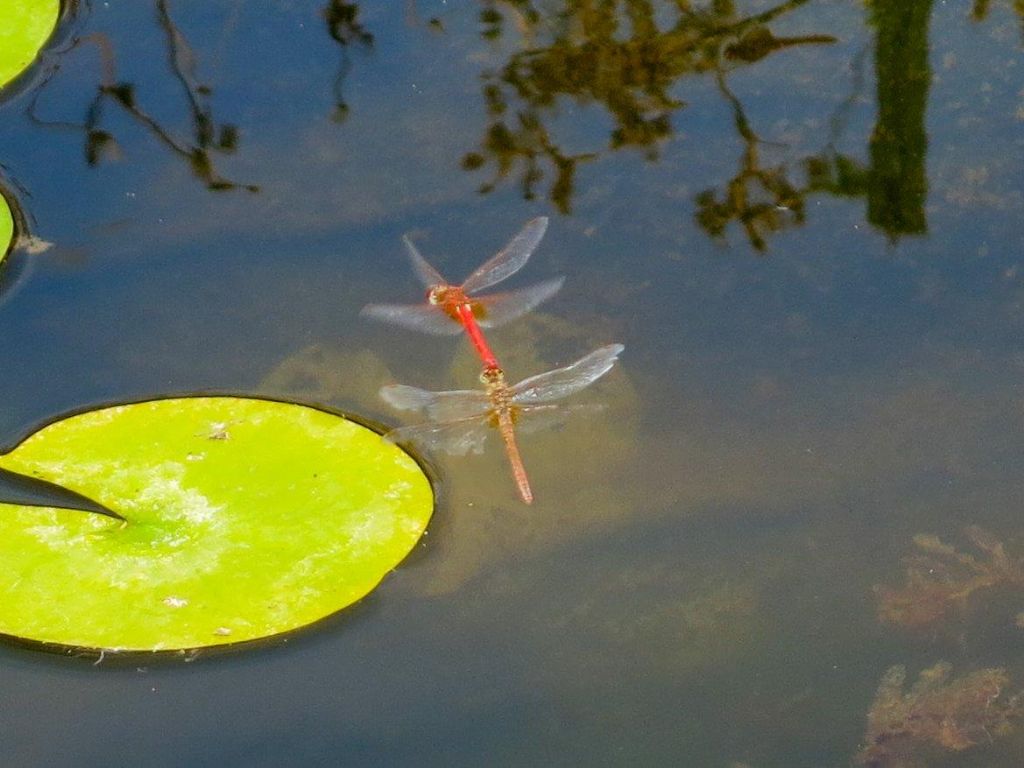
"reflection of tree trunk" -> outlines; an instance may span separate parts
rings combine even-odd
[[[891,235],[921,233],[926,230],[924,205],[927,189],[925,112],[931,75],[928,59],[928,23],[933,0],[869,0],[868,5],[877,34],[876,63],[878,118],[870,143],[871,169],[868,193],[868,220]]]

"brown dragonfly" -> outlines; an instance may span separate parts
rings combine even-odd
[[[496,427],[501,435],[519,493],[524,503],[532,503],[533,495],[515,437],[516,430],[531,431],[563,422],[568,414],[583,407],[563,407],[554,402],[577,392],[590,385],[611,369],[624,348],[622,344],[611,344],[598,349],[570,365],[532,376],[512,385],[507,384],[502,369],[485,367],[480,377],[485,389],[434,392],[404,385],[387,385],[380,390],[381,398],[397,409],[421,412],[428,418],[428,422],[397,428],[385,434],[386,439],[395,443],[412,442],[427,450],[434,449],[454,455],[481,453],[489,430]]]

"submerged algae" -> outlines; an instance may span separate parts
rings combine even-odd
[[[975,592],[1001,585],[1024,585],[1024,559],[1008,557],[1002,542],[978,526],[970,526],[964,530],[967,538],[987,556],[983,559],[963,553],[931,534],[919,534],[913,538],[919,552],[905,558],[907,569],[907,581],[900,589],[879,585],[875,589],[880,598],[878,613],[880,621],[907,626],[921,626],[938,620],[957,608],[962,607]]]
[[[1001,698],[1009,680],[1006,670],[998,668],[982,669],[951,680],[952,664],[940,662],[921,672],[909,691],[904,692],[906,669],[900,665],[891,667],[884,675],[869,713],[864,748],[857,754],[857,763],[873,767],[926,765],[918,761],[929,748],[959,752],[1000,735],[1007,735],[1013,728],[1012,720],[1021,715],[1019,694]]]

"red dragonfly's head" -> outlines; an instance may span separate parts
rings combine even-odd
[[[427,293],[427,300],[431,305],[446,306],[452,306],[461,303],[467,302],[466,297],[458,286],[442,285],[430,287]]]
[[[442,285],[430,288],[427,293],[427,300],[429,304],[437,306],[447,313],[454,320],[459,321],[458,308],[462,305],[469,305],[474,316],[479,319],[484,313],[480,303],[469,299],[464,293],[459,286]]]
[[[447,287],[443,286],[430,287],[426,294],[426,298],[429,304],[434,305],[443,305],[445,296],[447,292]]]

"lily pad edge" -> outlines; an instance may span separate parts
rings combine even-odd
[[[58,47],[72,31],[68,22],[75,17],[79,0],[56,0],[56,12],[46,37],[39,41],[31,58],[21,69],[14,71],[4,80],[0,80],[0,106],[32,88],[33,83],[48,76],[40,76],[42,53],[49,48]],[[0,72],[0,78],[4,74]]]

